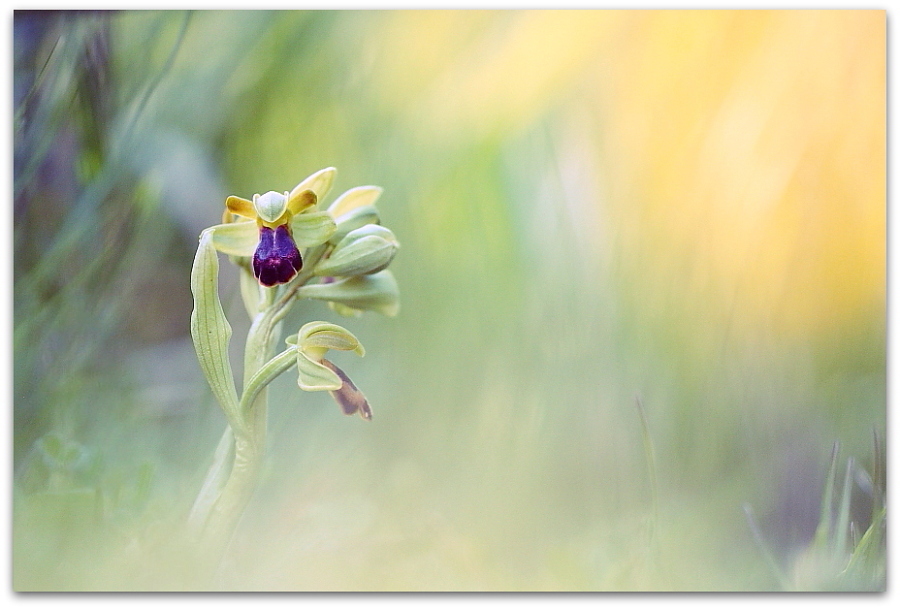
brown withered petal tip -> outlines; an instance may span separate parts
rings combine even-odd
[[[372,420],[372,411],[364,395],[341,369],[328,360],[323,358],[321,363],[336,373],[342,382],[341,388],[337,390],[329,392],[341,408],[345,415],[351,415],[358,412],[363,419],[368,420]]]

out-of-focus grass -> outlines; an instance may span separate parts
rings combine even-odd
[[[794,573],[816,530],[830,447],[836,439],[871,472],[870,437],[885,426],[885,17],[883,12],[444,11],[316,12],[16,14],[15,405],[14,583],[17,589],[176,589],[187,588],[376,590],[741,590],[779,587],[741,508],[752,505],[765,546],[785,573]],[[290,188],[314,169],[339,167],[337,190],[368,182],[384,186],[381,214],[403,245],[392,267],[403,292],[400,316],[346,321],[368,350],[366,359],[340,361],[374,404],[374,423],[343,418],[326,396],[303,394],[286,378],[273,386],[269,469],[234,542],[223,581],[201,580],[179,529],[224,424],[204,384],[188,340],[189,268],[199,230],[218,221],[224,196]],[[235,275],[224,265],[221,292],[235,331],[235,355],[246,327]],[[870,516],[864,486],[855,486],[848,518],[863,532]],[[326,307],[309,302],[287,319],[289,329],[313,318],[336,319]],[[646,460],[648,438],[657,460],[655,481]],[[645,406],[647,435],[634,404],[637,394]]]

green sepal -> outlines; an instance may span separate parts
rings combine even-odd
[[[399,310],[399,290],[395,279],[389,270],[384,270],[374,274],[351,277],[330,283],[322,283],[303,286],[297,290],[297,297],[334,302],[354,309],[365,310],[373,310],[388,316],[395,316]]]
[[[290,224],[293,238],[299,248],[313,247],[326,242],[336,232],[336,225],[329,212],[316,212],[301,213],[293,217]]]
[[[238,222],[214,225],[203,232],[210,232],[213,248],[230,256],[249,257],[253,255],[259,242],[259,229],[255,221],[242,221]]]
[[[233,374],[228,353],[228,348],[232,330],[221,305],[218,294],[218,276],[219,262],[213,243],[213,235],[212,228],[202,231],[191,273],[191,288],[194,300],[194,306],[190,322],[191,334],[200,366],[210,386],[232,427],[240,426],[239,405]]]
[[[322,364],[311,359],[301,351],[299,351],[296,359],[299,373],[298,380],[298,386],[305,391],[334,391],[340,389],[342,382],[338,375]]]
[[[314,321],[306,324],[300,329],[295,340],[300,349],[306,351],[312,349],[317,351],[322,348],[326,349],[356,352],[359,356],[364,356],[365,351],[359,340],[350,332],[341,326],[332,323],[321,321]]]
[[[357,309],[338,303],[332,301],[327,303],[331,310],[344,317],[353,318],[357,318],[361,316],[364,311]]]
[[[250,270],[248,265],[241,265],[239,271],[239,276],[241,297],[248,315],[252,320],[261,310],[261,287],[258,281]]]

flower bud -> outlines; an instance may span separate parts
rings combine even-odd
[[[384,270],[377,273],[346,278],[337,281],[303,286],[297,290],[297,298],[309,298],[333,302],[353,309],[364,310],[374,310],[388,316],[395,316],[399,310],[399,290],[395,279],[389,270]]]
[[[324,363],[324,357],[328,350],[353,351],[361,356],[365,353],[363,347],[354,335],[340,326],[326,322],[318,321],[305,324],[297,334],[285,339],[288,344],[297,346],[298,384],[301,389],[308,391],[320,391],[324,390],[335,391],[340,390],[344,382],[337,373]]]
[[[315,274],[321,276],[352,276],[376,273],[386,268],[394,258],[399,245],[394,235],[389,229],[376,225],[366,225],[347,234],[338,244],[330,257],[316,265]]]
[[[329,242],[337,244],[352,231],[364,226],[374,224],[380,224],[380,218],[377,209],[372,205],[363,205],[335,218],[337,229],[331,237]]]

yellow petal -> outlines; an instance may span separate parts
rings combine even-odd
[[[288,204],[288,210],[295,215],[300,213],[307,209],[315,206],[317,202],[317,196],[314,191],[307,189],[291,194]]]
[[[226,208],[232,213],[250,219],[255,219],[257,216],[252,202],[237,196],[229,196],[226,200]]]

